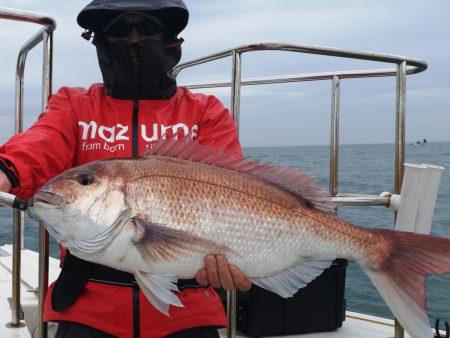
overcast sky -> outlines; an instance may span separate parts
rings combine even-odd
[[[361,0],[185,0],[190,12],[190,23],[181,36],[185,39],[182,62],[217,51],[257,41],[277,41],[334,47],[352,50],[401,55],[426,60],[429,68],[423,73],[407,76],[407,142],[425,138],[431,141],[450,141],[450,0],[379,0],[375,1]],[[331,81],[243,87],[240,130],[243,146],[327,144],[329,140],[331,97]],[[63,86],[89,86],[92,82],[101,82],[94,46],[80,37],[81,30],[76,23],[76,15],[87,2],[83,0],[58,1],[42,0],[2,0],[0,6],[44,13],[53,17],[58,25],[55,34],[54,91]],[[383,78],[343,80],[341,86],[341,143],[383,143],[394,142],[395,110],[395,78]],[[314,73],[326,71],[377,68],[387,68],[385,64],[285,52],[255,52],[243,55],[243,77]],[[0,74],[0,144],[12,134],[14,119],[14,80],[17,54],[20,48],[38,29],[37,25],[0,20],[1,61]],[[40,93],[42,48],[39,46],[29,54],[26,76],[26,126],[30,124],[40,112]],[[180,73],[179,83],[230,79],[231,62],[230,58]],[[229,89],[210,90],[228,106],[230,102]]]

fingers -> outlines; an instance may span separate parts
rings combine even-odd
[[[220,283],[220,286],[224,289],[228,291],[231,291],[234,287],[235,286],[228,262],[224,256],[218,255],[216,256],[217,264],[217,270]]]
[[[252,283],[238,268],[234,266],[230,266],[230,270],[232,275],[234,284],[239,290],[244,292],[248,291],[251,287]]]
[[[207,286],[209,285],[209,281],[208,274],[207,270],[205,268],[200,270],[199,270],[196,276],[196,279],[197,283],[203,286]]]
[[[223,287],[222,282],[221,284],[221,276],[219,276],[219,268],[222,275],[224,274],[223,259],[218,260],[219,256],[209,255],[205,257],[205,265],[207,272],[209,282],[214,288],[218,288]],[[219,260],[220,262],[221,266],[219,267]],[[225,277],[223,276],[222,276],[223,279]]]
[[[245,291],[249,290],[252,284],[251,282],[237,267],[229,265],[225,257],[221,255],[213,256],[215,255],[209,255],[205,257],[205,269],[201,269],[196,275],[196,279],[199,284],[204,285],[210,284],[212,286],[216,288],[222,288],[229,291],[236,287],[241,291]]]

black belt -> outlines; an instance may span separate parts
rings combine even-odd
[[[131,287],[138,285],[133,274],[124,272],[122,271],[105,266],[97,264],[93,264],[92,270],[90,272],[88,279],[89,281],[107,284],[112,285],[117,285]],[[179,279],[177,282],[178,289],[181,291],[187,288],[200,288],[204,286],[197,283],[195,279]]]
[[[61,272],[55,284],[52,294],[52,306],[55,311],[62,311],[68,308],[76,299],[83,288],[86,281],[90,281],[113,285],[119,285],[132,287],[137,290],[138,286],[133,274],[128,273],[101,265],[86,261],[78,258],[72,255],[67,251]],[[187,288],[199,288],[204,287],[192,279],[182,279],[177,282],[178,289],[181,291]]]

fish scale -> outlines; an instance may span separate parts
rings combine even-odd
[[[231,249],[231,254],[221,251],[213,253],[226,254],[230,262],[240,267],[249,277],[260,277],[267,272],[267,265],[278,266],[277,271],[283,271],[298,263],[300,257],[308,257],[314,254],[328,257],[339,252],[338,248],[349,248],[338,243],[334,246],[336,238],[322,246],[324,252],[319,252],[313,243],[318,241],[310,239],[314,232],[320,232],[325,217],[328,223],[335,219],[313,209],[305,211],[303,216],[298,210],[303,206],[300,200],[276,187],[269,186],[248,175],[240,175],[232,171],[225,171],[203,164],[161,157],[138,161],[138,171],[144,173],[144,168],[151,168],[151,175],[147,172],[142,178],[129,183],[127,189],[135,192],[136,201],[130,202],[134,206],[133,213],[150,221],[175,229],[180,229],[211,240],[219,238],[222,244]],[[173,264],[182,265],[182,275],[193,274],[203,262],[202,258],[209,253],[206,248],[204,252],[186,253],[185,257]],[[158,273],[167,273],[170,269],[165,261]],[[140,202],[138,196],[153,196],[144,203]],[[187,266],[192,270],[186,271]],[[348,252],[342,252],[348,256]]]

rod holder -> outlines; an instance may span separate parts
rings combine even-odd
[[[429,234],[431,230],[432,221],[440,180],[444,167],[426,164],[419,165],[406,163],[404,165],[405,169],[402,187],[400,195],[391,195],[390,206],[391,208],[398,211],[395,227],[396,230],[413,232],[425,234]]]

